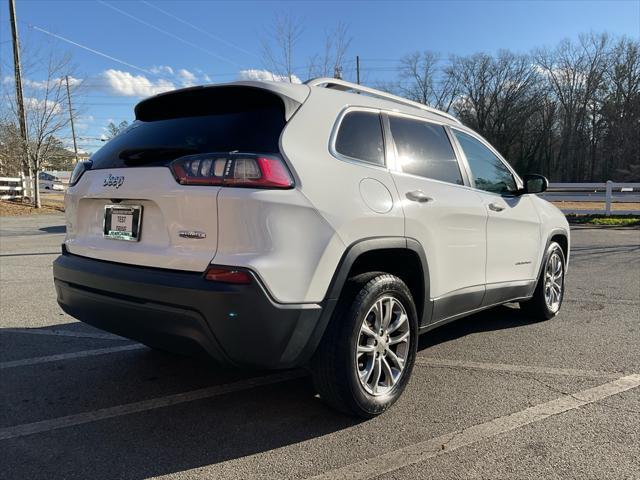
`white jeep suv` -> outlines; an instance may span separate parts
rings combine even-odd
[[[536,174],[520,178],[492,146],[450,115],[404,99],[327,77],[300,85],[268,82],[241,82],[184,89],[150,97],[135,106],[136,122],[75,169],[66,196],[67,232],[61,255],[53,265],[59,305],[76,319],[160,349],[207,356],[228,364],[261,368],[310,367],[316,389],[326,402],[343,411],[367,418],[381,413],[399,397],[406,385],[414,364],[419,334],[462,316],[506,302],[520,302],[521,308],[543,320],[557,314],[562,303],[569,248],[569,227],[560,211],[534,194],[546,189],[547,179]]]

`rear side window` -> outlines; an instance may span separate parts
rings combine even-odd
[[[379,114],[372,112],[366,112],[354,111],[346,114],[343,118],[338,131],[335,143],[335,150],[340,154],[355,159],[378,165],[384,165],[384,147],[381,124]]]
[[[444,127],[426,122],[399,117],[390,116],[389,120],[392,134],[396,145],[400,166],[403,172],[419,176],[461,185],[463,181],[455,154]]]
[[[134,166],[151,166],[166,165],[176,158],[187,155],[216,152],[279,153],[279,137],[286,123],[282,100],[269,92],[237,87],[217,87],[209,90],[203,89],[175,93],[146,100],[136,107],[137,120],[128,128],[110,141],[91,157],[94,169]]]

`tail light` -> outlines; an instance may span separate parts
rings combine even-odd
[[[69,186],[74,186],[80,179],[85,172],[86,171],[92,168],[93,162],[90,160],[85,160],[83,161],[78,161],[75,166],[70,177],[69,182]]]
[[[213,266],[208,269],[205,273],[205,279],[207,280],[235,284],[249,284],[252,280],[251,274],[244,270],[240,270],[227,267]]]
[[[177,182],[183,185],[224,186],[259,188],[292,188],[294,184],[293,179],[282,159],[275,155],[246,154],[232,153],[208,153],[181,157],[175,160],[170,164],[170,168]]]

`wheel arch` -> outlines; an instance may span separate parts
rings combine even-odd
[[[395,275],[402,279],[408,286],[415,301],[419,319],[424,317],[425,304],[429,297],[429,271],[425,253],[420,243],[413,239],[402,237],[375,237],[359,241],[348,247],[339,263],[327,293],[327,298],[338,299],[347,280],[352,276],[369,271],[381,271]]]
[[[570,249],[569,236],[568,231],[560,228],[556,228],[551,230],[548,234],[544,249],[542,253],[537,275],[535,280],[539,280],[543,268],[547,257],[547,251],[551,243],[555,241],[559,244],[563,251],[565,258],[565,272],[568,266]]]
[[[400,277],[406,283],[414,297],[418,319],[419,326],[425,325],[431,321],[433,310],[429,295],[430,281],[428,265],[425,253],[420,243],[415,239],[403,237],[372,237],[357,241],[349,246],[345,251],[339,262],[331,281],[324,299],[321,303],[323,309],[305,350],[305,356],[308,360],[315,351],[323,335],[337,305],[346,282],[353,275],[359,273],[366,268],[371,268],[393,274]],[[401,257],[399,265],[404,266],[410,265],[413,269],[414,274],[417,278],[408,277],[406,271],[401,271],[396,268],[385,268],[393,263],[378,263],[382,259],[386,260]]]

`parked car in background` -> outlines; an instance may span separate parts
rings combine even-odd
[[[64,191],[65,187],[61,179],[56,176],[46,172],[39,172],[39,185],[41,190],[60,191]]]
[[[416,354],[419,334],[471,313],[508,302],[519,302],[524,313],[546,320],[558,314],[564,297],[564,281],[569,255],[569,226],[561,211],[535,194],[546,190],[547,179],[537,174],[520,177],[488,142],[448,114],[402,98],[339,80],[324,78],[301,85],[269,82],[243,82],[179,90],[151,97],[135,106],[136,121],[74,170],[65,199],[67,232],[62,254],[53,265],[59,305],[79,320],[160,349],[208,355],[223,363],[260,368],[309,367],[321,398],[340,410],[366,418],[382,413],[399,398],[410,377]]]

